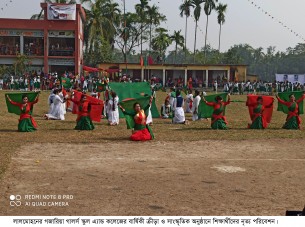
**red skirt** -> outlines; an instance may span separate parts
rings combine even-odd
[[[142,141],[151,140],[152,138],[152,137],[147,128],[145,128],[145,129],[137,131],[131,135],[130,139],[133,141]]]

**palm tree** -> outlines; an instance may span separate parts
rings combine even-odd
[[[218,0],[205,0],[204,9],[205,13],[207,17],[206,26],[205,42],[205,59],[206,57],[206,44],[207,40],[208,26],[208,18],[212,11],[213,10],[216,8],[216,2],[218,2]]]
[[[115,25],[119,23],[119,18],[120,10],[118,9],[119,5],[116,3],[114,3],[110,0],[98,0],[94,3],[90,3],[90,10],[85,9],[87,18],[85,26],[84,39],[84,43],[87,50],[93,50],[97,40],[98,42],[102,38],[109,42],[112,46],[114,43],[114,36],[116,32]],[[83,1],[84,2],[87,0]]]
[[[148,2],[148,0],[140,0],[140,3],[135,5],[136,12],[139,16],[140,17],[141,29],[141,35],[140,39],[141,45],[141,56],[142,54],[143,37],[144,28],[144,24],[146,20],[147,22],[147,15],[148,5],[149,7]]]
[[[221,3],[216,7],[216,11],[218,12],[218,16],[217,18],[219,26],[220,24],[219,35],[219,44],[218,51],[220,52],[221,36],[221,32],[222,26],[225,22],[225,13],[227,9],[227,4],[221,4]]]
[[[103,58],[100,57],[103,50],[108,50],[114,48],[114,43],[116,32],[116,25],[119,24],[120,14],[119,5],[111,0],[98,0],[94,1],[86,0],[81,0],[82,3],[88,2],[88,9],[84,9],[86,13],[86,21],[84,27],[84,49],[85,47],[84,56],[89,65],[94,65],[93,63],[98,61]],[[103,57],[104,56],[108,55],[103,53]]]
[[[76,0],[44,0],[44,3],[48,3],[53,4],[51,3],[55,4],[53,3],[58,4],[76,4]],[[30,19],[41,20],[39,19],[43,18],[43,9],[42,9],[39,14],[36,14],[32,15]]]
[[[159,57],[162,57],[163,60],[165,55],[166,50],[168,47],[172,42],[171,38],[170,37],[167,32],[169,31],[163,28],[159,28],[157,29],[156,30],[157,34],[155,38],[153,38],[152,43],[152,49],[158,52],[159,53]]]
[[[178,46],[182,47],[183,49],[184,47],[184,40],[185,40],[183,36],[179,33],[181,33],[181,30],[177,31],[174,31],[174,34],[170,37],[173,42],[175,42],[175,50],[174,63],[176,63],[176,59]]]
[[[191,7],[194,7],[194,5],[193,5],[191,0],[185,0],[184,3],[182,3],[179,7],[180,12],[180,16],[183,17],[184,15],[186,16],[185,33],[184,45],[185,55],[185,60],[186,58],[186,53],[187,47],[186,49],[187,35],[187,25],[188,17],[190,16],[191,12]]]
[[[195,24],[196,22],[195,27],[195,32],[194,49],[194,63],[195,63],[196,47],[197,31],[198,26],[197,25],[201,15],[201,4],[206,0],[191,0],[192,5],[193,3],[194,8],[194,12]]]
[[[148,15],[148,22],[150,27],[149,30],[150,30],[149,32],[150,36],[149,41],[149,55],[151,52],[152,34],[152,29],[153,25],[158,26],[156,25],[160,25],[161,22],[166,20],[166,17],[159,12],[159,7],[158,7],[155,5],[151,6],[153,7],[149,6],[148,7],[147,13]]]

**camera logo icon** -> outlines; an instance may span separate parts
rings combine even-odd
[[[21,206],[22,202],[21,204],[21,197],[22,199],[21,195],[10,195],[10,206],[17,207]]]

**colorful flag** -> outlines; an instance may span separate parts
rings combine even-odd
[[[212,118],[213,112],[214,112],[214,108],[212,106],[208,106],[202,99],[199,104],[198,111],[198,117],[201,118]],[[226,101],[227,99],[227,93],[222,93],[218,94],[205,96],[204,97],[207,102],[216,102],[215,99],[218,96],[222,97],[223,101]],[[225,117],[225,108],[227,107],[224,107],[224,111],[223,114]]]
[[[289,97],[292,93],[294,95],[296,100],[297,100],[303,96],[303,92],[296,91],[298,92],[288,92],[278,93],[279,98],[283,100],[288,102],[290,101]],[[286,115],[289,112],[288,107],[278,102],[278,106],[277,111],[281,111],[285,113]],[[304,103],[303,101],[298,104],[299,108],[299,114],[303,114],[304,113],[303,108],[303,103]]]
[[[154,63],[154,61],[152,57],[150,56],[148,56],[148,65],[153,65]]]
[[[273,110],[273,101],[274,101],[273,97],[269,96],[261,96],[263,99],[263,106],[265,106],[266,107],[262,114],[266,120],[267,123],[270,123],[271,121]],[[257,102],[258,95],[248,95],[246,105],[248,106],[250,117],[252,118],[254,111],[254,109],[253,104],[254,106]]]
[[[102,104],[98,105],[91,105],[90,117],[92,121],[99,122],[101,121],[101,116],[103,111],[104,105],[103,101],[95,98],[88,95],[86,95],[87,99],[87,101],[92,102],[90,103],[95,103],[99,102]],[[80,101],[81,97],[83,93],[82,92],[74,91],[73,90],[74,94],[74,100],[76,101]],[[78,105],[74,103],[72,113],[74,114],[78,114]]]
[[[140,57],[140,64],[143,68],[144,62],[144,60],[142,54]]]
[[[69,78],[61,77],[61,85],[66,89],[73,87],[72,86],[72,84]]]
[[[19,115],[21,114],[21,111],[19,107],[11,104],[7,98],[7,94],[11,100],[15,102],[22,103],[22,97],[25,93],[27,95],[29,103],[30,102],[34,102],[39,93],[40,92],[25,92],[19,93],[20,92],[16,93],[7,93],[5,94],[6,102],[8,110],[9,113],[13,113]],[[33,111],[33,105],[32,107],[31,114]]]
[[[132,98],[136,99],[141,97],[146,96],[150,97],[152,94],[151,87],[149,82],[140,82],[136,83],[109,83],[109,88],[110,86],[111,90],[115,91],[119,98],[119,100],[124,100],[128,98]],[[152,117],[155,118],[159,118],[160,116],[158,109],[155,103],[154,99],[151,108]],[[120,118],[121,118],[125,117],[124,116],[120,109]]]
[[[132,98],[128,98],[120,102],[120,105],[124,108],[126,112],[133,113],[135,113],[134,109],[134,105],[135,103],[139,103],[142,109],[146,107],[149,103],[150,99],[149,95],[148,97],[137,98],[137,99]],[[127,129],[131,129],[134,128],[135,124],[133,117],[129,115],[125,114],[124,115],[126,120],[127,128]],[[147,117],[148,115],[148,110],[145,113]]]
[[[106,91],[107,84],[103,83],[96,83],[96,91],[98,92],[102,92]]]

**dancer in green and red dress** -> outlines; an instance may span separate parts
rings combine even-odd
[[[301,120],[299,114],[299,103],[303,101],[305,98],[305,94],[303,94],[303,96],[297,100],[296,100],[294,95],[292,93],[289,97],[290,101],[287,102],[281,99],[280,99],[278,95],[276,95],[278,102],[288,107],[289,112],[288,113],[285,124],[283,126],[284,129],[300,129]]]
[[[36,98],[33,102],[29,102],[28,100],[28,96],[25,94],[23,95],[22,96],[22,103],[12,101],[7,94],[7,98],[11,104],[19,107],[21,111],[18,127],[18,131],[23,132],[31,132],[37,130],[37,124],[31,115],[31,113],[33,105],[37,103],[38,101],[38,94]]]
[[[87,100],[87,96],[84,94],[82,94],[80,101],[76,101],[73,96],[71,100],[71,101],[77,105],[78,107],[78,111],[77,124],[74,129],[77,130],[92,130],[95,128],[90,117],[91,105],[101,105],[101,103],[99,101],[95,102],[90,102]]]
[[[150,107],[152,103],[153,97],[151,97],[149,103],[143,110],[138,102],[133,104],[134,111],[131,112],[127,111],[121,106],[120,107],[124,114],[127,115],[131,116],[133,119],[135,124],[134,128],[130,137],[131,140],[136,141],[143,141],[150,140],[154,139],[154,136],[150,127],[148,124],[146,124],[147,117],[145,113]]]
[[[228,100],[225,102],[223,101],[221,96],[216,96],[215,101],[217,102],[207,102],[204,97],[202,98],[205,103],[209,106],[212,106],[214,109],[212,117],[211,128],[214,129],[220,129],[224,130],[227,129],[227,123],[228,125],[226,118],[223,114],[224,114],[224,110],[226,105],[230,104],[230,95],[228,95]]]
[[[250,115],[252,122],[252,124],[248,124],[248,128],[253,129],[264,129],[267,127],[268,123],[266,118],[263,114],[266,108],[269,108],[273,106],[273,99],[271,103],[271,104],[267,106],[263,105],[263,98],[262,96],[258,96],[256,102],[249,104],[251,103],[247,103],[247,106],[253,108],[253,112],[251,117]]]

